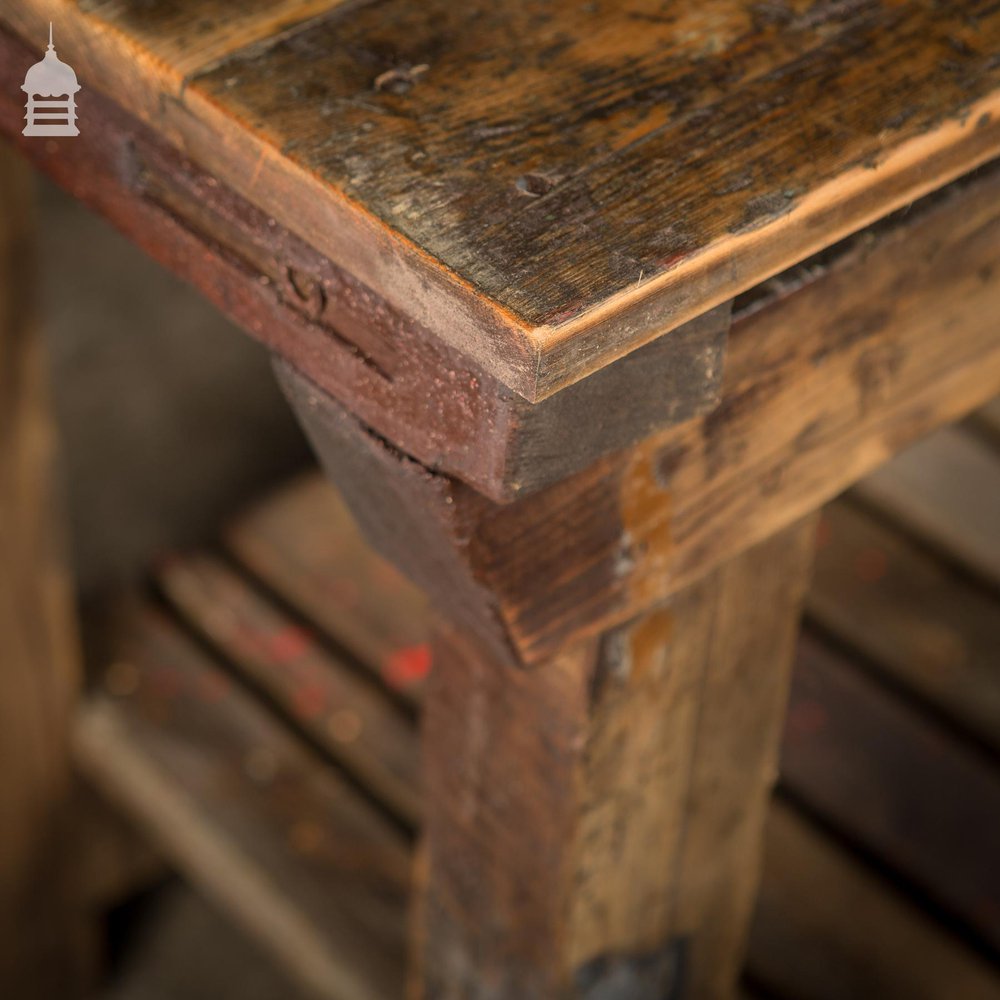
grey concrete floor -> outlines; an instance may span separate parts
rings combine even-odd
[[[143,256],[114,231],[52,187],[39,182],[42,235],[42,320],[48,343],[62,447],[61,468],[71,529],[74,570],[83,597],[92,600],[142,578],[148,562],[158,551],[210,538],[220,520],[260,491],[308,462],[306,445],[271,378],[266,353],[223,320],[208,303]],[[258,948],[177,879],[129,911],[124,951],[101,1000],[293,1000],[298,995]]]

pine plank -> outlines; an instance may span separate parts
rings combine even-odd
[[[310,735],[374,794],[410,824],[417,825],[420,812],[418,780],[419,749],[415,731],[402,712],[371,682],[324,648],[313,633],[284,614],[221,561],[207,554],[186,554],[167,559],[158,572],[159,583],[178,611],[259,689],[265,691]]]
[[[965,578],[898,529],[843,499],[828,505],[821,520],[815,570],[807,601],[808,614],[821,626],[855,648],[905,688],[917,694],[985,744],[1000,752],[1000,673],[997,669],[997,652],[1000,648],[1000,601]]]
[[[277,957],[313,995],[331,1000],[386,1000],[402,995],[405,903],[410,878],[407,843],[349,787],[236,686],[157,611],[136,606],[120,622],[118,657],[103,678],[105,690],[80,716],[75,733],[76,758],[84,773],[147,831],[168,857]]]
[[[1000,152],[1000,14],[988,0],[962,0],[943,8],[918,1],[796,2],[774,8],[713,0],[693,8],[654,1],[586,7],[564,0],[536,10],[511,2],[345,4],[288,31],[256,2],[245,7],[252,30],[206,27],[209,42],[193,44],[174,19],[136,3],[78,5],[68,0],[3,0],[0,20],[40,46],[50,20],[60,25],[61,50],[90,86],[104,89],[258,206],[529,400],[538,400],[983,162]],[[266,32],[264,43],[237,50],[200,74],[193,66]]]
[[[957,427],[948,427],[908,449],[857,486],[856,495],[900,521],[998,589],[1000,585],[1000,464],[996,451],[985,442]]]

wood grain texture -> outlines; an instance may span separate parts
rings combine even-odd
[[[764,813],[772,781],[798,612],[812,550],[812,525],[806,522],[747,553],[623,630],[568,651],[532,671],[513,671],[493,662],[463,636],[442,635],[426,708],[427,862],[420,915],[421,997],[538,1000],[571,997],[587,1000],[619,995],[639,1000],[661,1000],[662,996],[729,997],[735,984],[756,887]]]
[[[32,55],[9,34],[0,30],[0,131],[9,134],[28,158],[73,195],[103,215],[163,265],[190,282],[253,337],[291,362],[321,390],[337,398],[370,427],[428,466],[458,477],[500,502],[533,491],[582,468],[600,456],[635,443],[652,433],[709,410],[718,400],[729,315],[728,304],[711,311],[549,400],[531,405],[461,353],[447,345],[259,209],[164,143],[152,130],[93,90],[79,94],[79,113],[101,123],[75,139],[71,158],[61,146],[22,137],[21,72]]]
[[[806,631],[799,642],[782,753],[782,784],[817,815],[920,889],[969,928],[996,953],[1000,955],[1000,871],[995,863],[997,835],[1000,830],[1000,777],[986,760],[855,669],[847,657],[837,653]]]
[[[1000,308],[1000,176],[994,168],[856,245],[813,282],[738,320],[731,331],[721,405],[712,413],[649,439],[531,496],[501,507],[414,462],[366,432],[353,418],[286,372],[281,378],[321,458],[374,544],[421,585],[451,618],[523,663],[543,660],[563,645],[628,619],[740,551],[815,509],[907,445],[992,397],[1000,385],[1000,348],[994,320]]]
[[[916,0],[791,0],[761,8],[726,0],[690,7],[656,0],[582,8],[566,0],[532,10],[517,4],[386,2],[344,5],[265,44],[242,49],[204,73],[194,73],[177,49],[225,51],[240,33],[210,19],[198,46],[181,46],[183,17],[150,18],[139,5],[105,4],[89,10],[66,0],[4,0],[0,17],[25,38],[42,40],[49,19],[60,25],[62,51],[88,84],[113,94],[175,145],[406,313],[528,399],[537,400],[1000,153],[1000,15],[988,0],[963,0],[945,7]],[[251,3],[246,16],[253,22],[265,16]]]
[[[971,1000],[996,1000],[1000,987],[995,970],[916,908],[888,884],[814,829],[786,805],[777,803],[769,816],[762,890],[751,934],[749,968],[755,979],[778,995],[811,1000],[881,1000],[898,997],[910,1000],[938,1000],[945,995]]]
[[[1000,674],[997,670],[997,651],[1000,647],[1000,603],[894,527],[842,499],[825,508],[820,529],[815,571],[807,605],[810,618],[859,652],[880,671],[930,705],[983,744],[1000,752]]]
[[[104,692],[80,715],[75,732],[75,756],[85,774],[154,838],[166,855],[291,970],[311,996],[333,999],[385,1000],[401,993],[405,904],[409,880],[409,857],[404,839],[344,782],[206,658],[195,645],[157,611],[140,607],[128,611],[118,626],[118,655],[104,676]]]
[[[207,554],[188,554],[170,559],[162,567],[157,578],[167,597],[190,624],[246,677],[251,686],[265,693],[305,732],[400,818],[415,827],[420,819],[420,799],[417,786],[419,747],[408,719],[377,687],[327,650],[315,635],[280,610],[221,561]]]
[[[64,529],[51,475],[55,443],[53,419],[49,409],[48,376],[34,298],[36,288],[32,187],[26,169],[5,145],[0,145],[0,994],[33,1000],[72,995],[80,989],[76,934],[81,915],[71,889],[70,854],[69,727],[80,683],[77,638],[69,573],[63,549]]]

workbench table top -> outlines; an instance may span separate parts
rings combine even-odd
[[[59,56],[74,66],[84,85],[95,86],[152,125],[162,136],[432,332],[529,400],[542,398],[1000,153],[1000,7],[992,0],[735,0],[594,2],[489,0],[378,0],[374,2],[225,0],[0,0],[0,20],[38,47],[53,21]]]

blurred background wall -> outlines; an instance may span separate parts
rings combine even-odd
[[[141,577],[151,558],[168,546],[187,545],[209,538],[222,519],[255,494],[308,462],[306,444],[272,379],[266,352],[229,324],[203,299],[141,254],[103,222],[39,177],[42,235],[42,315],[50,356],[61,439],[61,472],[68,503],[74,568],[83,600],[95,599]],[[260,951],[181,881],[171,878],[119,913],[114,921],[113,976],[101,1000],[291,1000],[298,995]]]

